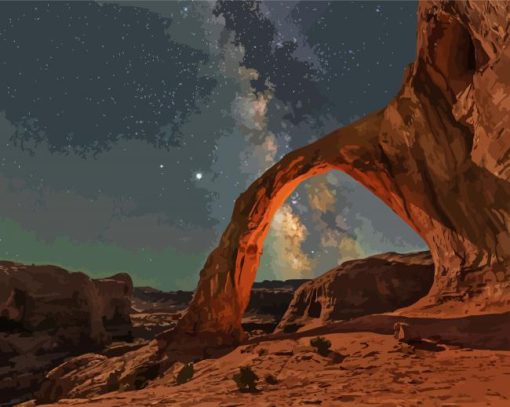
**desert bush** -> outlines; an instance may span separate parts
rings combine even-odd
[[[233,378],[237,385],[239,390],[243,392],[257,392],[256,384],[257,386],[258,377],[249,366],[240,367],[239,373],[235,374]]]
[[[189,363],[185,365],[184,365],[178,373],[176,377],[176,383],[179,385],[183,384],[191,380],[194,374],[194,368],[193,363]]]
[[[277,378],[273,375],[272,374],[269,374],[265,375],[265,382],[271,385],[274,385],[278,383],[278,382]]]
[[[317,353],[323,356],[327,356],[330,352],[331,342],[323,337],[314,337],[310,342],[311,346],[315,347]]]

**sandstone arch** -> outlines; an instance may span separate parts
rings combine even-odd
[[[509,32],[491,29],[500,20],[502,28],[510,9],[507,2],[495,2],[488,8],[481,2],[421,2],[419,8],[417,60],[406,71],[402,89],[386,108],[342,129],[337,130],[312,144],[290,153],[253,183],[237,200],[231,220],[218,246],[210,255],[200,275],[200,279],[192,304],[173,332],[160,337],[160,349],[170,349],[193,343],[192,338],[199,338],[200,346],[236,344],[242,339],[241,318],[246,306],[270,220],[277,208],[298,184],[308,177],[334,169],[346,172],[378,196],[412,227],[429,245],[435,264],[435,280],[429,295],[409,312],[440,313],[447,309],[449,316],[510,310],[510,130],[510,61]]]

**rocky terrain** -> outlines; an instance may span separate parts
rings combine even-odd
[[[78,376],[78,382],[70,380],[69,391],[80,381],[86,392],[120,388],[122,378],[110,374],[101,381],[99,372],[95,371],[96,364],[116,360],[122,364],[119,371],[126,368],[124,362],[127,358],[144,366],[157,353],[151,340],[164,331],[174,328],[190,303],[193,293],[184,291],[166,292],[147,287],[133,287],[129,275],[121,274],[103,279],[91,279],[82,273],[69,271],[55,266],[39,266],[0,261],[0,346],[1,352],[0,367],[1,403],[11,404],[16,400],[22,400],[36,396],[42,400],[55,400],[67,393],[65,376],[77,369],[82,370],[84,377]],[[431,280],[431,259],[426,253],[412,255],[385,254],[375,259],[385,259],[383,264],[372,259],[353,261],[324,275],[341,275],[354,282],[363,274],[372,277],[381,291],[376,293],[369,284],[338,284],[325,292],[325,298],[314,296],[315,300],[362,306],[350,316],[363,315],[373,311],[394,310],[400,304],[406,304],[424,294]],[[299,293],[310,291],[305,287],[315,287],[324,277],[316,281],[300,280],[256,282],[253,287],[250,302],[243,319],[243,327],[252,339],[271,333],[287,311],[287,323],[296,321],[296,307],[288,308],[290,303],[298,303],[303,294],[295,295],[297,289]],[[365,307],[357,301],[368,293],[381,300],[388,293],[387,300],[372,302],[372,307]],[[346,315],[329,314],[322,319],[323,323],[344,319]],[[138,387],[137,378],[129,376],[127,387]],[[92,375],[97,385],[92,387],[82,378]],[[51,369],[42,392],[38,392],[44,377]],[[388,271],[388,265],[401,265],[396,272]],[[392,293],[382,290],[395,286],[400,288]],[[155,362],[154,375],[159,374],[160,365]],[[345,297],[345,287],[349,287],[352,297]],[[142,357],[128,355],[134,351],[142,352]],[[415,265],[416,269],[407,270],[404,266]],[[53,369],[62,362],[66,362],[59,368]]]
[[[83,273],[72,273],[55,266],[33,266],[4,261],[0,263],[0,404],[28,398],[37,390],[44,377],[45,373],[71,355],[104,349],[114,340],[130,338],[131,334],[131,325],[129,316],[132,285],[130,277],[126,274],[120,274],[104,279],[91,279]]]
[[[191,301],[193,295],[193,291],[177,291],[165,292],[149,287],[135,287],[133,291],[131,318],[133,326],[133,336],[137,338],[152,339],[158,334],[174,327]],[[254,283],[248,307],[242,321],[244,329],[251,335],[272,332],[287,309],[296,289],[308,280],[300,279],[281,281],[266,281]]]
[[[331,343],[331,352],[324,356],[319,355],[309,343],[314,336],[296,333],[280,340],[262,340],[241,346],[220,358],[203,360],[194,364],[194,376],[189,382],[177,386],[175,377],[183,365],[177,364],[142,390],[124,392],[118,391],[100,396],[61,400],[57,405],[118,406],[178,406],[182,407],[209,406],[325,406],[386,406],[390,407],[441,406],[445,407],[464,406],[485,406],[504,407],[510,404],[510,350],[483,350],[446,345],[439,345],[429,342],[409,344],[396,340],[393,336],[366,332],[351,333],[322,333]],[[241,366],[250,366],[259,378],[256,393],[239,392],[233,378]]]
[[[81,272],[70,272],[59,267],[27,265],[5,261],[0,263],[0,405],[32,398],[48,372],[66,360],[75,361],[92,360],[87,354],[94,351],[92,359],[104,360],[110,357],[117,357],[144,346],[159,333],[174,327],[191,300],[193,292],[189,291],[164,292],[148,287],[134,287],[128,274],[119,274],[105,279],[91,279]],[[272,331],[287,308],[295,289],[307,280],[257,282],[253,290],[252,301],[247,314],[246,329],[254,333]],[[85,359],[71,357],[85,353]]]
[[[393,346],[413,346],[426,351],[423,355],[434,355],[433,351],[455,349],[463,352],[470,349],[510,351],[510,313],[453,318],[409,317],[399,315],[399,306],[406,306],[427,294],[433,278],[433,265],[429,252],[402,255],[389,253],[347,262],[314,280],[295,282],[291,285],[285,282],[263,282],[255,285],[251,312],[247,312],[246,320],[257,319],[258,325],[243,324],[248,334],[247,343],[269,343],[279,349],[279,341],[293,340],[331,334],[374,333],[369,339],[381,335],[393,338]],[[184,365],[180,362],[199,361],[205,358],[215,358],[214,366],[221,365],[224,358],[234,357],[237,351],[230,348],[214,347],[204,348],[203,355],[183,354],[178,362],[161,353],[158,341],[154,340],[138,346],[133,352],[128,348],[113,357],[106,357],[104,353],[89,353],[69,360],[49,373],[37,397],[38,402],[47,403],[69,398],[90,399],[100,394],[115,391],[135,390],[150,387],[152,382],[167,383],[159,389],[167,396],[180,389],[171,386],[176,367]],[[131,315],[133,321],[146,331],[157,337],[167,335],[165,329],[174,329],[182,315],[189,296],[179,293],[166,293],[145,288],[132,301],[141,309]],[[287,297],[288,308],[274,334],[260,330],[261,322],[268,318],[276,318],[276,313],[257,314],[256,312],[280,311],[281,290],[294,292],[293,298]],[[310,309],[319,309],[315,304],[321,304],[320,312],[310,313]],[[185,299],[179,307],[176,298]],[[164,312],[166,301],[171,312]],[[258,355],[262,360],[268,355]],[[267,307],[276,303],[278,307]],[[287,333],[298,330],[295,334]],[[377,340],[372,346],[377,347]]]
[[[119,274],[105,279],[91,279],[81,272],[70,272],[59,267],[47,265],[43,266],[28,265],[4,261],[0,263],[0,405],[8,405],[34,397],[47,373],[64,361],[68,361],[64,366],[77,366],[81,363],[117,357],[147,345],[157,334],[174,327],[191,300],[193,292],[187,291],[164,292],[148,287],[134,287],[128,274]],[[246,318],[246,329],[254,335],[272,331],[287,308],[295,289],[307,280],[290,280],[286,281],[268,281],[254,284],[252,299]]]
[[[133,293],[131,320],[133,324],[133,336],[151,339],[159,333],[174,327],[191,301],[193,295],[193,291],[181,291],[165,292],[149,287],[135,287]],[[295,290],[309,280],[303,279],[285,280],[287,281],[267,280],[253,284],[250,301],[242,321],[244,329],[251,335],[272,332],[281,319],[293,297]]]

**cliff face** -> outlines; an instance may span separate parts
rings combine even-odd
[[[7,331],[11,328],[33,333],[57,329],[59,337],[65,337],[71,340],[85,338],[92,343],[101,345],[109,341],[116,332],[110,332],[110,328],[116,329],[119,325],[130,326],[129,314],[133,288],[131,278],[126,274],[120,274],[104,279],[92,279],[80,272],[72,273],[57,266],[33,266],[4,261],[0,265],[0,331]]]
[[[407,68],[401,90],[387,107],[347,127],[339,129],[310,145],[290,153],[253,183],[237,200],[231,220],[218,246],[210,255],[203,269],[196,293],[187,313],[172,334],[160,337],[160,347],[171,350],[190,345],[190,337],[200,337],[200,346],[238,343],[242,339],[241,318],[246,307],[272,216],[296,186],[307,178],[334,169],[346,172],[378,196],[412,227],[428,244],[435,266],[434,282],[428,295],[406,313],[434,313],[446,315],[493,312],[510,308],[510,47],[509,3],[496,1],[470,1],[462,2],[424,1],[418,7],[417,60]]]
[[[64,269],[54,266],[35,266],[3,261],[0,264],[0,405],[9,405],[32,395],[42,381],[46,372],[60,363],[67,357],[81,353],[99,349],[115,336],[126,337],[132,329],[129,314],[132,286],[131,278],[126,274],[118,274],[109,278],[94,280],[82,273],[71,273]]]
[[[392,311],[401,307],[411,305],[427,293],[432,283],[434,270],[432,259],[428,252],[405,254],[388,253],[374,256],[365,259],[348,261],[317,278],[304,284],[295,292],[294,296],[278,326],[276,331],[293,332],[302,328],[309,329],[320,326],[336,321],[350,319],[364,315]]]

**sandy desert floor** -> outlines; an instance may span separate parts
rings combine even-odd
[[[390,335],[361,332],[357,333],[333,333],[324,336],[332,342],[330,355],[324,357],[314,352],[314,348],[310,346],[310,337],[300,337],[296,339],[270,340],[242,346],[219,358],[201,361],[195,364],[195,373],[192,380],[182,385],[175,385],[175,373],[181,366],[177,365],[163,377],[153,382],[143,390],[112,393],[90,399],[61,400],[58,405],[135,406],[291,406],[310,405],[335,406],[510,406],[510,351],[479,350],[440,345],[425,342],[413,346],[399,342]],[[259,378],[258,393],[240,393],[232,378],[239,367],[250,365]],[[271,373],[279,381],[275,384],[267,384],[264,377]]]

